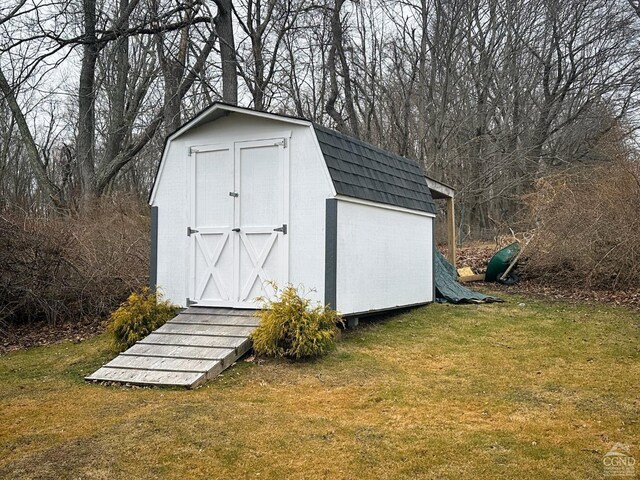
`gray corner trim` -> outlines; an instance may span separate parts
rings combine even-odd
[[[432,297],[431,301],[434,302],[436,301],[436,291],[435,274],[435,270],[436,248],[437,248],[436,241],[436,218],[432,218],[432,262],[431,266],[432,272]]]
[[[149,287],[154,292],[157,288],[157,268],[158,246],[158,206],[152,206],[150,214],[151,216],[150,241]]]
[[[326,202],[325,237],[325,275],[324,298],[324,303],[334,309],[336,309],[337,283],[337,207],[338,201],[334,198],[328,198]]]

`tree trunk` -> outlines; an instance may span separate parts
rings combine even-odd
[[[326,112],[336,121],[339,130],[344,130],[345,121],[335,107],[336,102],[339,96],[339,90],[336,67],[337,65],[336,59],[340,61],[345,93],[345,107],[348,118],[351,133],[357,137],[359,133],[358,122],[353,101],[352,84],[349,67],[346,57],[344,49],[343,29],[341,19],[341,10],[345,0],[335,0],[334,6],[331,18],[331,45],[328,56],[328,63],[327,67],[330,75],[330,94],[326,104]]]
[[[81,203],[85,206],[93,200],[96,196],[95,153],[95,73],[98,51],[95,28],[96,24],[96,0],[83,0],[84,18],[83,55],[81,65],[79,85],[78,113],[77,152],[81,184]]]
[[[114,47],[115,53],[115,80],[113,90],[110,95],[111,99],[111,106],[107,145],[105,151],[105,161],[109,161],[117,156],[125,144],[127,128],[125,119],[126,107],[126,103],[127,83],[129,71],[129,36],[123,35],[116,40]],[[121,29],[126,30],[129,26],[127,10],[129,4],[128,0],[120,0],[119,11],[119,17],[122,22]]]
[[[187,26],[180,33],[180,39],[177,53],[166,55],[164,49],[164,34],[157,34],[157,50],[164,81],[164,121],[165,133],[168,134],[176,130],[181,124],[181,105],[182,97],[179,92],[185,68],[189,38],[189,33]]]
[[[218,12],[214,20],[214,24],[218,35],[219,40],[222,69],[223,97],[223,101],[232,104],[237,104],[238,98],[237,60],[233,29],[232,10],[232,0],[214,0],[218,8]]]

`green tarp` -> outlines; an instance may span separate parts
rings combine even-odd
[[[478,303],[501,302],[501,299],[473,291],[465,287],[457,282],[457,274],[456,270],[439,251],[436,250],[435,259],[435,275],[436,301],[455,303]]]

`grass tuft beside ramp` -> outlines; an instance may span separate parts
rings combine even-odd
[[[345,333],[335,352],[320,360],[306,362],[268,361],[259,364],[241,361],[217,379],[196,390],[128,388],[88,384],[82,379],[110,357],[105,335],[76,344],[65,343],[0,356],[0,478],[169,478],[352,479],[375,478],[493,479],[502,478],[603,478],[603,456],[617,443],[630,444],[632,453],[639,461],[640,415],[640,320],[637,312],[622,308],[555,303],[501,294],[509,303],[465,306],[433,305],[369,322]]]

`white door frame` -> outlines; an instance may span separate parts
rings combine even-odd
[[[235,233],[233,229],[240,228],[239,207],[241,196],[235,198],[232,223],[229,227],[211,228],[196,227],[196,157],[198,153],[217,151],[229,151],[232,155],[234,176],[233,183],[233,191],[237,192],[239,187],[239,162],[241,149],[268,146],[279,146],[282,186],[282,211],[283,223],[289,227],[290,169],[290,156],[289,147],[291,132],[284,135],[267,139],[242,141],[231,143],[193,146],[188,147],[188,154],[191,158],[189,164],[188,199],[190,204],[188,209],[190,225],[198,231],[191,234],[193,238],[189,243],[188,288],[190,300],[197,305],[242,308],[258,308],[258,305],[250,301],[239,301],[244,292],[240,291],[240,242],[244,242],[245,247],[254,264],[254,270],[251,275],[257,275],[259,281],[263,273],[259,263],[268,255],[268,251],[257,252],[251,248],[246,237],[246,233],[258,232],[260,228],[245,227],[242,231]],[[206,284],[200,286],[196,277],[196,247],[199,243],[208,264],[208,269],[222,296],[226,296],[226,300],[204,301],[198,298]],[[273,248],[274,241],[278,246],[280,263],[279,282],[286,283],[289,279],[289,235],[282,232],[273,232],[276,234],[267,242],[268,248]],[[216,275],[215,264],[222,248],[233,248],[233,273],[231,279],[223,279]],[[224,235],[215,251],[208,251],[200,238],[201,234],[219,234]]]

